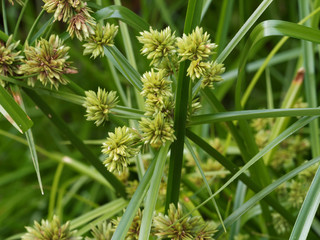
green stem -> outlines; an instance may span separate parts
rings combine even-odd
[[[25,0],[24,4],[19,16],[16,24],[15,27],[13,35],[13,39],[16,39],[16,37],[20,24],[23,15],[29,2],[29,0]]]
[[[24,44],[25,46],[31,42],[29,42],[30,40],[31,36],[33,33],[35,28],[38,24],[41,18],[45,12],[45,11],[43,8],[42,11],[41,11],[31,27],[28,34]]]
[[[2,10],[3,20],[4,30],[5,34],[9,35],[8,34],[8,31],[7,18],[5,7],[5,2],[6,1],[2,0]]]
[[[55,173],[53,182],[50,195],[49,207],[48,214],[48,219],[52,219],[54,214],[55,200],[57,195],[59,182],[61,175],[63,170],[64,164],[62,161],[58,166]]]
[[[187,68],[185,60],[180,65],[178,76],[177,86],[176,93],[176,100],[174,116],[174,128],[176,137],[176,141],[172,144],[171,151],[168,176],[167,189],[166,203],[165,207],[167,212],[170,203],[177,205],[179,198],[181,176],[181,172],[183,159],[183,151],[184,147],[185,131],[187,112],[187,104],[189,100],[189,95],[190,79],[186,77],[186,70]],[[202,0],[189,0],[188,5],[184,29],[184,33],[187,34],[191,32],[191,30],[200,24],[201,14],[203,2]]]
[[[81,140],[77,136],[59,116],[53,111],[49,105],[45,103],[41,97],[30,89],[24,88],[24,91],[34,102],[43,112],[49,119],[61,132],[63,134],[72,142],[73,146],[77,148],[81,153],[84,157],[86,159],[106,178],[121,196],[126,197],[125,187],[113,174],[106,170],[103,164]]]

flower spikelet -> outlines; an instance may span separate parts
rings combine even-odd
[[[97,93],[91,90],[85,92],[86,97],[83,105],[86,109],[86,116],[88,121],[95,121],[94,123],[98,126],[108,121],[108,116],[110,112],[111,109],[115,107],[118,102],[118,97],[116,96],[116,92],[114,91],[107,92],[106,90],[99,87]]]
[[[135,156],[139,153],[140,149],[140,137],[136,130],[124,126],[115,128],[115,133],[110,132],[108,133],[109,137],[107,139],[103,144],[102,149],[102,153],[107,154],[107,158],[103,162],[107,168],[111,172],[115,172],[113,171],[121,172],[127,167],[129,163],[129,159]]]
[[[152,147],[158,148],[162,145],[167,141],[169,141],[173,142],[176,138],[174,134],[173,123],[171,119],[166,119],[162,113],[158,113],[155,117],[154,119],[146,118],[142,118],[140,122],[140,128],[143,133],[142,136],[142,140],[146,143],[144,144],[150,143]]]
[[[70,226],[69,222],[68,222],[63,225],[61,225],[59,220],[57,216],[54,216],[52,221],[44,220],[41,221],[41,224],[35,221],[33,227],[26,227],[27,231],[22,237],[22,240],[51,240],[55,239],[60,240],[79,240],[83,238],[79,237],[75,236],[76,231],[70,231]]]
[[[44,4],[43,9],[49,13],[54,13],[54,19],[60,21],[67,22],[74,14],[74,9],[78,7],[81,3],[81,1],[79,0],[43,0]]]
[[[161,239],[167,238],[177,240],[195,240],[196,230],[200,220],[200,217],[190,217],[186,218],[181,221],[179,221],[183,216],[182,207],[179,203],[177,209],[174,204],[170,204],[168,212],[168,215],[164,215],[160,213],[154,218],[153,223],[154,228],[153,229],[156,236]]]
[[[192,32],[192,33],[187,35],[183,34],[182,38],[177,38],[177,41],[178,53],[181,58],[181,62],[188,59],[192,61],[200,59],[201,60],[207,59],[208,57],[214,53],[213,51],[217,46],[216,44],[212,43],[211,43],[209,38],[210,36],[207,32],[203,33],[203,29],[198,27],[196,27]]]
[[[153,97],[151,96],[153,95],[149,95],[150,99],[149,97],[145,102],[145,114],[146,116],[155,117],[158,113],[162,113],[163,114],[165,118],[172,118],[174,111],[174,102],[172,98],[165,98],[161,100],[163,101],[158,101],[157,98]]]
[[[96,227],[93,227],[91,231],[93,238],[86,237],[85,240],[111,240],[113,232],[112,225],[111,223],[106,224],[108,223],[105,221],[104,221]]]
[[[217,231],[214,223],[213,222],[209,222],[207,223],[199,224],[199,227],[197,228],[194,240],[213,240],[212,235]]]
[[[95,33],[94,29],[96,25],[96,23],[94,19],[89,13],[93,11],[85,5],[87,4],[82,2],[81,6],[76,9],[76,14],[69,20],[69,24],[67,30],[71,38],[75,37],[73,36],[75,35],[81,42],[85,39],[89,38],[90,35]]]
[[[114,44],[114,39],[118,31],[118,26],[108,23],[104,26],[102,26],[98,22],[95,29],[95,33],[91,35],[89,39],[88,38],[88,43],[84,44],[85,49],[83,53],[85,55],[91,54],[91,57],[95,58],[99,56],[102,57],[104,56],[104,51],[103,47],[106,46],[113,46]]]
[[[201,87],[203,88],[207,86],[212,89],[214,88],[213,84],[215,83],[213,82],[218,82],[223,80],[221,76],[221,74],[225,72],[225,69],[224,64],[220,64],[216,62],[211,62],[210,61],[209,66],[203,76],[203,79],[201,83]]]
[[[193,80],[198,79],[205,75],[209,68],[210,68],[210,64],[207,62],[201,62],[199,58],[198,60],[191,61],[191,62],[187,70],[187,76],[191,76],[189,77]]]
[[[18,64],[23,56],[19,56],[20,52],[21,51],[15,51],[15,50],[19,44],[19,41],[18,41],[14,43],[12,41],[12,34],[8,39],[4,45],[4,43],[0,41],[0,75],[9,76],[13,76],[18,70]],[[2,80],[0,80],[0,84],[3,85]]]
[[[173,96],[172,95],[171,88],[171,81],[165,78],[165,73],[162,69],[158,72],[156,72],[152,69],[150,72],[146,72],[142,77],[141,79],[143,83],[143,88],[141,94],[141,95],[146,97],[149,98],[149,95],[153,95],[157,98],[162,99]]]
[[[141,50],[142,55],[147,55],[147,59],[151,59],[152,60],[150,64],[150,65],[159,66],[165,59],[167,62],[169,57],[176,52],[175,42],[176,38],[175,37],[175,33],[172,33],[170,27],[165,28],[165,29],[160,31],[154,30],[150,27],[149,31],[140,32],[141,37],[140,35],[138,38],[139,42],[143,44],[143,46]]]
[[[49,83],[57,89],[60,83],[64,85],[69,81],[62,75],[69,73],[76,73],[75,68],[70,66],[71,62],[67,61],[69,57],[68,53],[69,47],[63,45],[63,41],[59,37],[55,35],[51,35],[48,41],[46,39],[42,39],[36,43],[35,47],[29,46],[26,47],[24,53],[25,51],[26,60],[22,61],[25,63],[20,67],[20,73],[27,75],[32,75],[37,74],[37,76],[29,78],[28,81],[29,84],[34,85],[37,78],[43,85],[47,85]]]
[[[143,211],[139,210],[141,209],[139,208],[137,213],[134,218],[130,227],[125,238],[127,240],[137,240],[139,239],[139,235],[141,224],[142,219]],[[121,219],[119,216],[117,219],[113,220],[114,228],[114,232],[117,227]]]

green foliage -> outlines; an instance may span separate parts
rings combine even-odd
[[[319,20],[320,0],[294,1],[287,6],[282,1],[264,0],[259,5],[254,1],[212,1],[200,0],[178,1],[127,1],[123,7],[120,1],[46,0],[40,1],[2,0],[2,27],[0,36],[0,239],[75,239],[98,240],[148,239],[199,240],[222,239],[320,239],[319,195],[320,175],[318,105],[319,68],[318,49],[313,43],[320,44]]]

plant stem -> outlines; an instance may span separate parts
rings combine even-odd
[[[3,20],[4,30],[5,34],[9,35],[8,32],[7,17],[5,7],[5,2],[6,1],[2,0],[2,10]]]
[[[24,4],[19,16],[17,21],[15,27],[13,35],[13,39],[16,39],[16,37],[20,24],[21,21],[24,13],[29,2],[29,0],[25,0]]]

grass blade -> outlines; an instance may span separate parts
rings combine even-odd
[[[149,24],[142,18],[127,8],[117,5],[113,5],[101,9],[99,10],[93,15],[96,19],[98,21],[105,19],[109,19],[112,18],[120,20],[126,23],[137,30],[140,31],[148,30],[149,28]]]
[[[0,84],[0,111],[4,116],[16,129],[22,133],[27,131],[34,124],[31,120],[16,102],[2,86]]]

